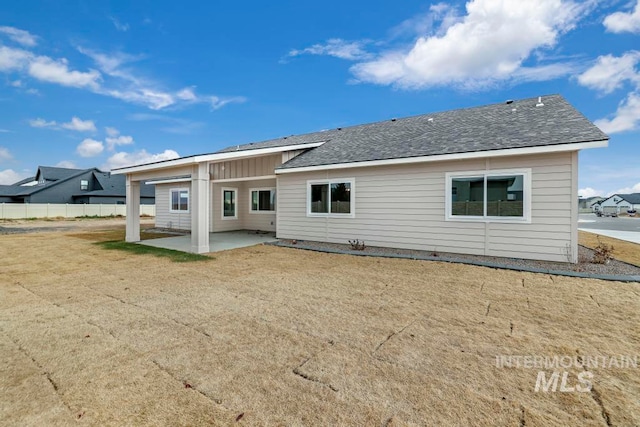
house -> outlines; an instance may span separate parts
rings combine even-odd
[[[599,207],[595,210],[601,211],[605,214],[609,214],[614,213],[618,214],[633,210],[640,211],[640,193],[634,193],[630,194],[615,194],[606,199],[599,202]]]
[[[76,169],[39,166],[36,176],[28,178],[11,185],[0,185],[0,203],[45,203],[68,204],[125,204],[126,181],[123,175],[112,175],[108,172],[103,172],[96,168],[84,169]],[[155,192],[152,185],[143,185],[140,203],[145,204],[155,204]]]
[[[422,250],[560,261],[577,261],[578,178],[578,152],[583,149],[608,146],[608,137],[558,94],[485,106],[383,121],[229,147],[218,152],[123,168],[111,172],[127,176],[127,241],[139,241],[139,197],[141,183],[154,183],[156,190],[156,225],[170,225],[191,230],[191,252],[209,252],[209,232],[247,229],[275,231],[277,238],[343,243],[351,239],[364,240],[368,246],[396,247]]]
[[[595,196],[593,197],[583,198],[579,198],[579,209],[582,211],[591,211],[593,210],[592,206],[598,202],[606,199],[603,197]]]

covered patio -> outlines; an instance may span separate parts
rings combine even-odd
[[[258,245],[263,243],[276,241],[275,233],[271,232],[266,233],[247,230],[232,231],[209,233],[209,252],[216,252]],[[186,252],[190,252],[192,242],[190,234],[180,235],[180,236],[160,238],[140,241],[139,244],[161,248],[181,251]]]

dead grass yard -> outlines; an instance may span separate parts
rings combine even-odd
[[[615,259],[629,263],[640,267],[640,246],[634,243],[592,233],[579,230],[579,244],[592,249],[596,247],[601,242],[613,246],[614,250],[612,255]]]
[[[68,233],[41,233],[0,236],[0,425],[225,425],[237,423],[247,425],[388,425],[623,426],[640,425],[640,369],[592,369],[594,386],[591,392],[534,392],[538,369],[496,367],[496,355],[574,356],[636,356],[640,354],[640,285],[559,277],[442,263],[343,256],[264,246],[219,253],[209,262],[175,264],[164,258],[104,250],[91,242],[101,237],[93,231],[82,238]],[[575,386],[579,368],[569,368],[569,386]]]

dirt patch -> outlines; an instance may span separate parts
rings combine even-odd
[[[640,277],[640,266],[633,265],[613,259],[607,264],[597,264],[592,262],[594,251],[587,247],[579,246],[578,259],[578,264],[547,261],[475,255],[440,252],[366,246],[360,249],[354,249],[354,245],[320,242],[304,241],[280,240],[276,245],[320,251],[324,251],[356,255],[364,255],[397,257],[413,259],[434,261],[438,260],[476,264],[493,267],[500,267],[510,269],[520,269],[537,272],[558,273],[565,272],[598,275]],[[634,245],[639,253],[640,246]]]
[[[591,248],[596,247],[599,243],[598,238],[602,242],[608,245],[612,245],[614,248],[613,256],[617,259],[640,267],[640,245],[634,243],[621,240],[605,236],[600,236],[593,233],[583,231],[579,231],[579,244]]]
[[[496,367],[496,356],[592,356],[640,355],[640,285],[552,276],[443,263],[324,254],[262,245],[215,254],[217,259],[204,263],[177,264],[161,258],[103,250],[91,241],[58,232],[1,236],[0,249],[0,425],[83,423],[87,425],[228,425],[237,422],[249,425],[601,425],[640,425],[640,370],[631,368],[593,368],[592,392],[534,392],[539,369]],[[567,371],[569,386],[575,386],[580,369],[572,366]]]

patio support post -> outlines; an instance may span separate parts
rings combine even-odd
[[[191,177],[191,192],[190,196],[191,210],[191,253],[205,253],[210,252],[209,243],[209,167],[207,163],[200,163],[193,166],[193,171]]]
[[[136,242],[140,241],[140,181],[132,181],[132,175],[127,173],[126,178],[126,242]]]

